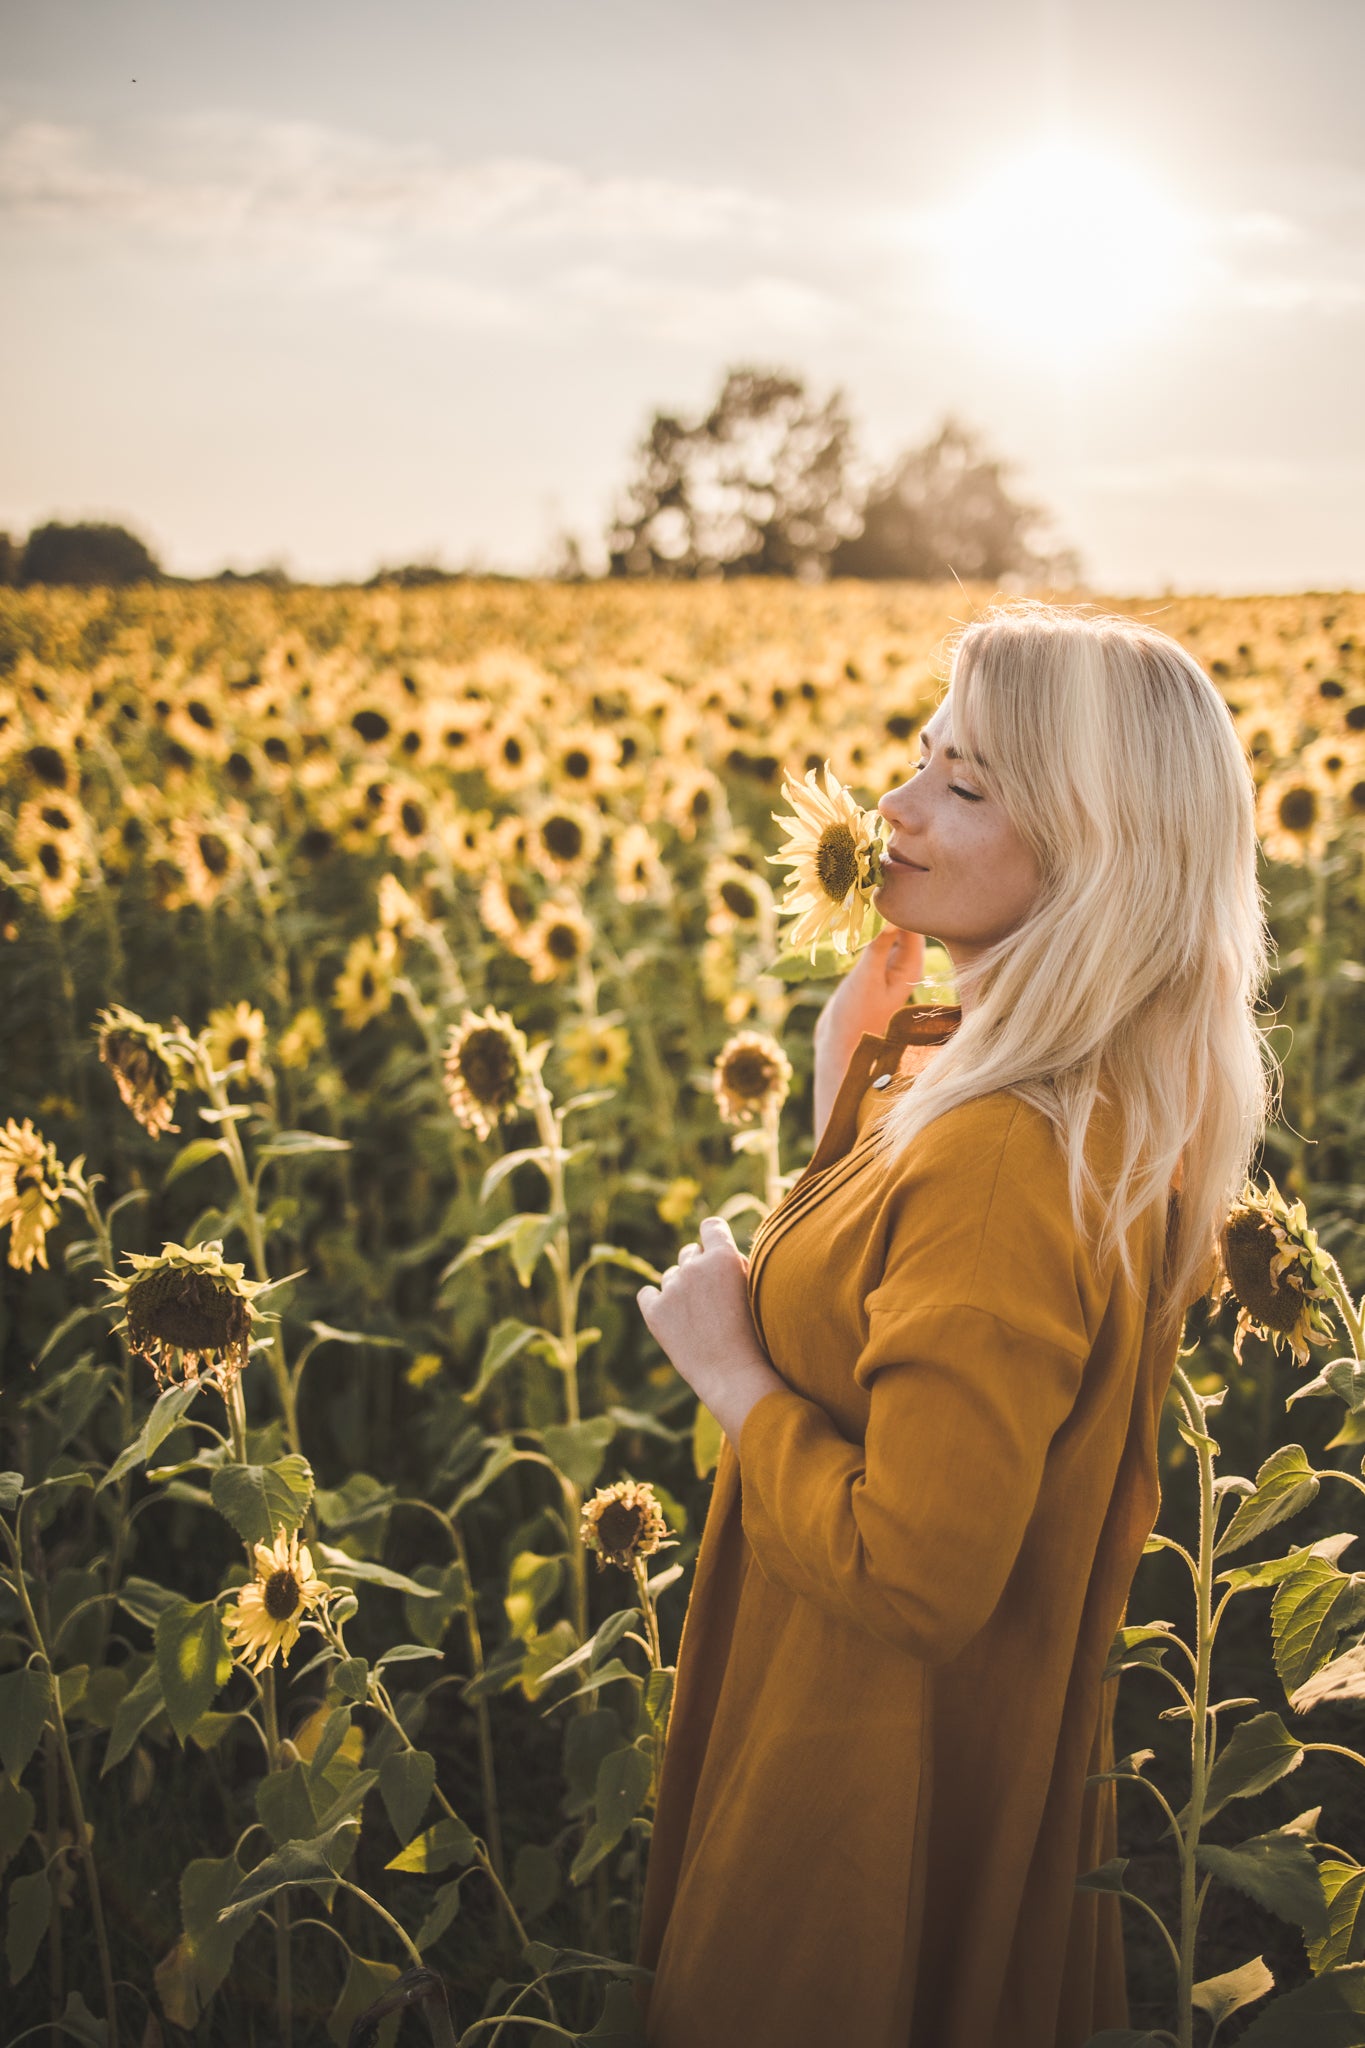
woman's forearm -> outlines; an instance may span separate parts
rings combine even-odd
[[[862,1033],[850,1036],[848,1032],[824,1024],[828,1012],[823,1011],[814,1031],[813,1109],[815,1145],[819,1144],[850,1060]]]

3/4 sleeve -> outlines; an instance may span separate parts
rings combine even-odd
[[[875,1369],[865,1446],[846,1440],[821,1407],[789,1389],[772,1389],[748,1411],[738,1445],[744,1530],[761,1568],[797,1594],[927,1664],[951,1661],[990,1618],[1015,1562],[1038,1495],[1047,1449],[1078,1395],[1086,1356],[1059,1349],[977,1307],[938,1304],[915,1312],[873,1314],[870,1342],[858,1360],[858,1374]]]

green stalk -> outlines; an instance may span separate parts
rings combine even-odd
[[[289,1899],[285,1890],[276,1893],[274,1901],[277,2013],[277,2032],[282,2048],[289,2048],[292,2040],[292,1972]],[[281,1768],[279,1731],[275,1690],[275,1671],[272,1665],[265,1670],[262,1691],[270,1772]]]
[[[1210,1772],[1208,1701],[1211,1669],[1213,1560],[1216,1508],[1213,1486],[1213,1454],[1204,1440],[1194,1446],[1198,1462],[1200,1511],[1196,1577],[1197,1635],[1191,1742],[1191,1791],[1186,1829],[1179,1842],[1181,1863],[1181,1907],[1177,2009],[1180,2048],[1193,2048],[1193,2011],[1194,1955],[1200,1900],[1196,1901],[1196,1855]],[[1204,1403],[1178,1363],[1173,1370],[1173,1381],[1183,1403],[1191,1432],[1202,1439],[1207,1437]]]

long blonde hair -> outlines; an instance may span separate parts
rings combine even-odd
[[[1226,704],[1195,658],[1167,634],[1127,617],[1021,599],[993,606],[955,636],[949,682],[954,743],[966,752],[982,789],[997,800],[1036,856],[1042,884],[1026,919],[958,972],[971,1006],[914,1085],[890,1105],[875,1144],[888,1157],[953,1107],[1003,1089],[1046,1115],[1066,1152],[1072,1213],[1083,1242],[1092,1203],[1103,1218],[1093,1250],[1101,1267],[1116,1251],[1127,1286],[1135,1288],[1129,1229],[1155,1202],[1173,1199],[1155,1311],[1159,1338],[1180,1330],[1187,1307],[1211,1286],[1218,1238],[1277,1105],[1280,1066],[1254,1014],[1269,971],[1271,945],[1256,868],[1255,789],[1251,767]],[[1100,1191],[1085,1154],[1095,1104],[1117,1102],[1123,1136],[1117,1180]]]

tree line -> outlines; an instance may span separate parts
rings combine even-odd
[[[1083,575],[1075,549],[1048,544],[1050,516],[1042,506],[1016,498],[1005,482],[1011,466],[990,454],[975,431],[950,413],[930,440],[872,473],[860,458],[843,392],[817,400],[800,376],[788,370],[740,365],[725,372],[715,403],[694,416],[656,410],[634,452],[633,466],[604,533],[608,576],[701,579],[767,574],[818,582],[833,577],[925,581],[976,580],[1008,586],[1075,584]],[[278,566],[241,576],[227,569],[214,579],[169,578],[142,539],[118,524],[46,522],[21,545],[0,533],[0,583],[94,585],[153,581],[289,582]],[[466,573],[422,563],[381,569],[369,582],[411,586],[457,579]],[[564,581],[589,580],[581,542],[566,532],[552,574]]]

